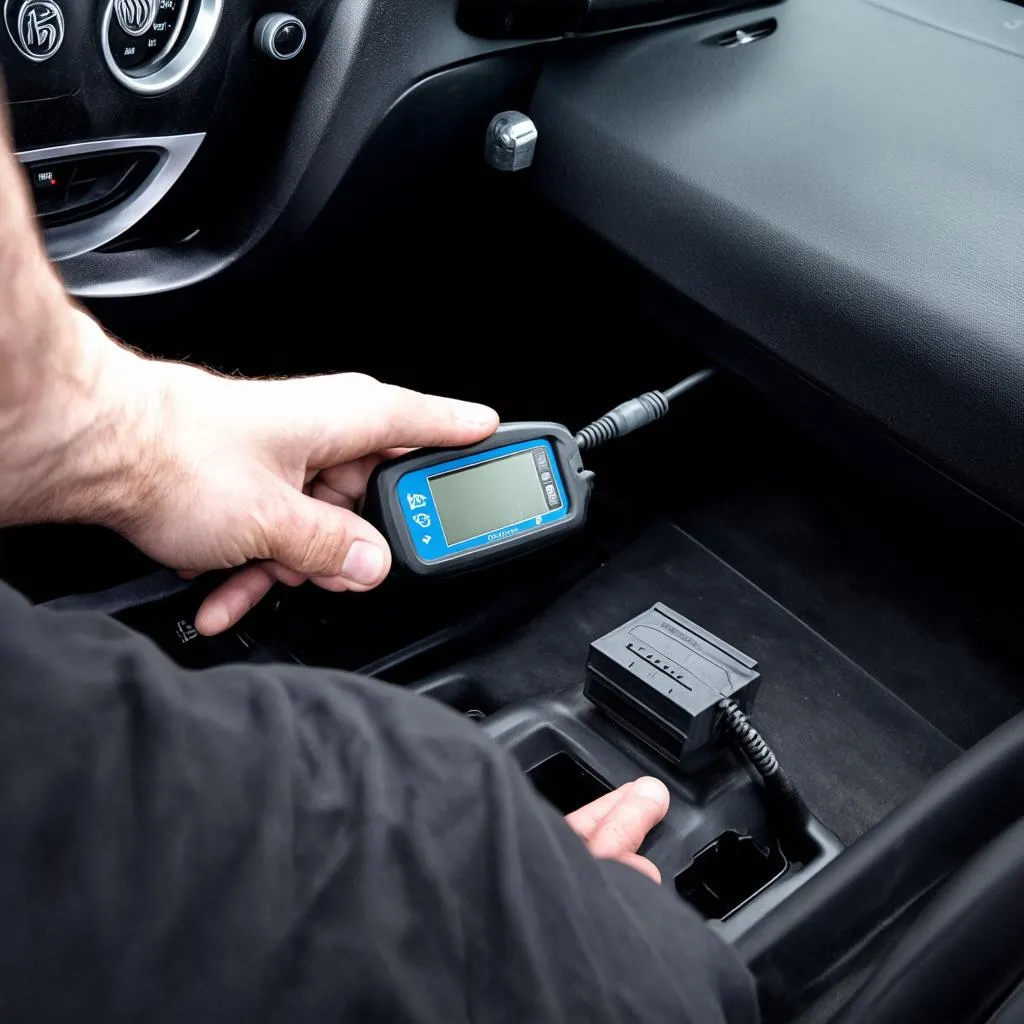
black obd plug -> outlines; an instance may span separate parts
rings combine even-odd
[[[591,644],[584,695],[627,730],[683,769],[692,770],[716,756],[719,747],[730,742],[762,779],[765,803],[784,853],[796,860],[803,857],[809,811],[767,743],[747,718],[760,682],[756,661],[663,604],[659,603]]]
[[[760,678],[754,660],[660,602],[591,644],[584,691],[587,697],[628,730],[674,763],[692,767],[698,753],[710,753],[722,731],[723,712],[719,704],[728,698],[746,712],[753,704]]]

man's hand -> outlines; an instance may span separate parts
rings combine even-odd
[[[388,386],[360,374],[347,374],[277,381],[229,380],[186,366],[148,363],[160,400],[152,441],[137,471],[144,500],[114,514],[113,525],[148,555],[182,572],[197,573],[210,569],[245,566],[206,599],[196,619],[196,628],[207,635],[223,631],[249,611],[277,581],[294,586],[309,579],[324,589],[365,591],[379,584],[390,570],[391,554],[382,535],[356,513],[371,471],[382,458],[408,447],[469,444],[487,436],[497,427],[498,415],[488,408]]]
[[[227,629],[255,605],[276,581],[295,586],[308,579],[325,589],[367,591],[381,582],[390,570],[391,555],[383,536],[355,512],[373,467],[398,449],[434,445],[466,445],[490,435],[498,424],[497,413],[486,407],[404,390],[356,373],[272,381],[229,379],[191,366],[148,360],[116,345],[92,319],[68,306],[76,329],[65,334],[63,370],[31,393],[19,418],[20,429],[0,442],[0,484],[8,500],[0,512],[7,522],[70,520],[102,523],[119,531],[146,554],[186,575],[244,566],[206,599],[197,616],[196,629],[210,635]]]
[[[615,860],[631,867],[660,884],[661,878],[658,868],[648,859],[639,855],[637,851],[649,833],[665,816],[669,807],[669,793],[664,784],[653,777],[642,777],[615,790],[566,816],[566,822],[586,843],[591,853],[598,858]]]
[[[42,247],[25,177],[4,141],[6,123],[0,92],[0,525],[65,520],[102,523],[118,530],[151,556],[184,573],[247,566],[206,599],[195,624],[201,633],[222,632],[249,610],[277,580],[294,585],[308,578],[329,590],[367,590],[383,580],[391,565],[385,539],[354,512],[374,463],[396,447],[468,444],[488,436],[497,427],[497,415],[488,408],[389,387],[367,377],[347,374],[270,382],[227,379],[190,366],[147,360],[117,345],[69,300]]]

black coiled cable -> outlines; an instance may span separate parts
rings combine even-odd
[[[765,779],[777,773],[781,769],[778,760],[766,741],[752,724],[736,702],[730,699],[724,699],[718,704],[723,713],[723,720],[730,732],[731,737],[741,749],[758,773]]]
[[[722,722],[730,737],[764,782],[765,801],[782,851],[793,861],[803,861],[808,854],[809,844],[807,829],[810,813],[795,786],[780,765],[773,751],[736,702],[728,698],[724,698],[717,704],[722,713]]]

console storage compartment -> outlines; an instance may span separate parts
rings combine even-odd
[[[787,859],[776,845],[763,846],[748,834],[728,829],[695,855],[689,867],[675,877],[675,885],[678,893],[707,919],[723,920],[747,903],[785,873],[788,867]]]
[[[564,750],[545,759],[526,772],[538,792],[562,814],[568,814],[612,791],[604,781]]]

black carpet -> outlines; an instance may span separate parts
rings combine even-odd
[[[637,540],[498,647],[458,667],[482,682],[499,704],[581,684],[589,642],[659,600],[756,658],[764,679],[753,715],[814,811],[845,842],[851,842],[919,789],[927,779],[961,752],[955,744],[787,610],[689,536],[665,521],[659,521]]]
[[[699,495],[676,517],[683,527],[837,646],[964,749],[1024,708],[1020,663],[1020,624],[1024,619],[1020,549],[979,531],[954,531],[937,525],[924,509],[897,508],[842,474],[815,473],[802,478],[776,465],[770,478],[746,479],[744,494]]]

